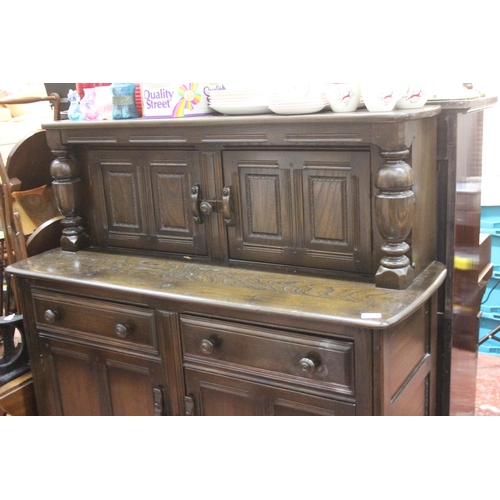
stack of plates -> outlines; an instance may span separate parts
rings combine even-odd
[[[267,90],[225,90],[211,90],[208,97],[209,106],[216,111],[224,114],[233,115],[243,115],[269,113],[269,106],[271,99],[271,91]]]
[[[305,85],[286,89],[282,89],[274,92],[269,107],[274,113],[281,114],[308,114],[318,112],[322,110],[328,105],[328,101],[322,87],[311,85]]]

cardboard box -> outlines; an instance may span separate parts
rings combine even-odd
[[[142,109],[143,117],[148,118],[176,118],[212,114],[213,110],[208,105],[208,96],[209,90],[222,89],[222,84],[216,83],[142,83],[141,87]]]

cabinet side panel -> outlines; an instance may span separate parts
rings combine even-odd
[[[435,375],[433,367],[435,352],[432,340],[435,335],[436,321],[430,321],[430,313],[434,298],[432,298],[415,312],[410,318],[380,334],[383,367],[381,388],[382,414],[397,415],[426,415],[434,412],[434,395],[430,393],[435,388],[434,379]]]
[[[437,197],[444,193],[438,193],[437,150],[437,144],[436,133],[437,125],[435,119],[429,119],[415,122],[416,132],[415,140],[411,147],[411,157],[409,161],[413,170],[414,181],[413,190],[415,198],[414,218],[410,237],[408,241],[411,247],[411,257],[416,275],[423,271],[431,262],[437,258],[437,224],[438,220],[437,207]]]

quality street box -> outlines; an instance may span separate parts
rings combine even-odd
[[[208,104],[208,95],[210,90],[218,90],[224,88],[222,84],[214,83],[143,83],[141,86],[142,107],[143,117],[150,118],[164,118],[169,117],[176,118],[188,116],[196,116],[214,113]]]

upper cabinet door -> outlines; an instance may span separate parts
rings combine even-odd
[[[98,237],[104,246],[153,250],[191,255],[207,255],[207,248],[203,225],[195,224],[191,213],[190,200],[192,186],[201,183],[198,153],[185,151],[91,151],[89,159],[89,172],[93,186],[94,206],[100,207],[96,217],[102,218],[98,226],[103,228]]]
[[[364,272],[371,271],[371,219],[369,174],[370,153],[366,151],[232,151],[223,153],[224,184],[232,187],[234,199],[235,225],[228,229],[230,259],[249,261],[268,262],[312,268]]]

